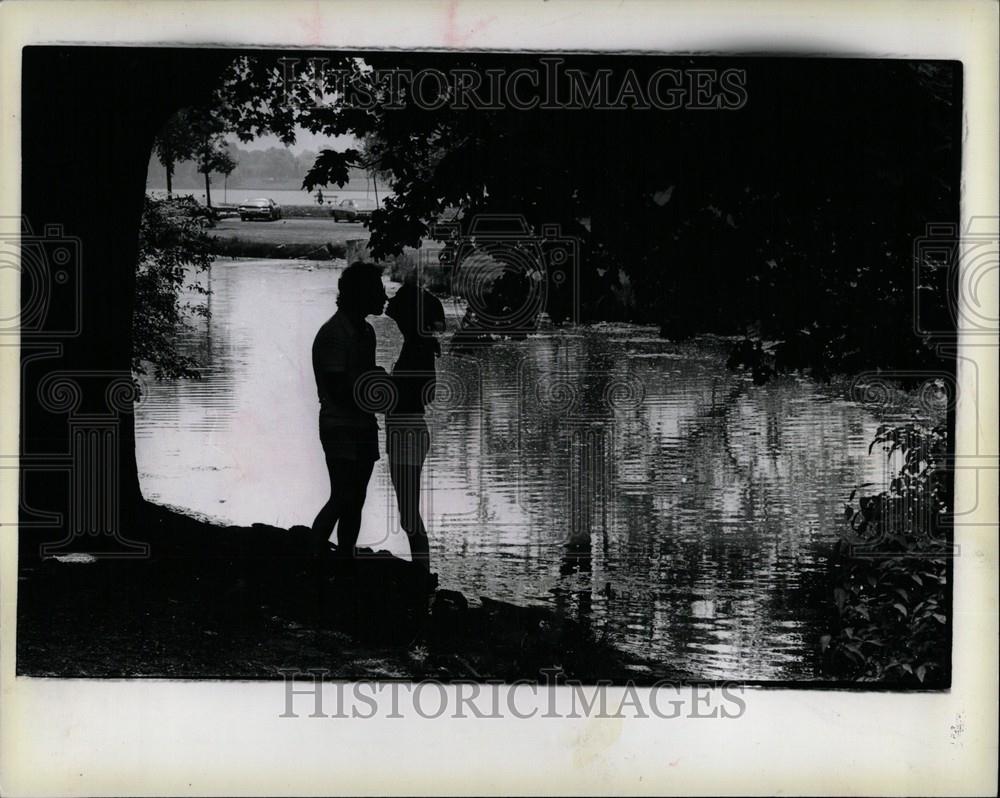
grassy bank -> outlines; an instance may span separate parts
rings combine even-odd
[[[296,218],[273,221],[251,221],[243,222],[238,219],[223,219],[209,232],[214,254],[221,257],[239,257],[289,259],[300,258],[321,259],[346,258],[348,241],[368,241],[368,231],[361,224],[336,222],[331,217],[321,218]]]
[[[213,245],[213,253],[218,257],[263,259],[296,259],[323,260],[342,259],[346,258],[346,246],[342,244],[287,243],[258,241],[237,237],[218,238]]]
[[[210,232],[213,254],[220,257],[267,259],[346,259],[349,255],[370,261],[370,256],[364,248],[369,236],[368,229],[358,223],[338,222],[329,217],[319,218],[284,218],[271,222],[242,222],[237,219],[222,219]],[[426,287],[435,293],[448,294],[452,292],[452,268],[440,265],[437,257],[440,247],[439,243],[427,241],[421,249],[408,248],[401,254],[378,262],[390,279],[401,282],[412,272],[418,271]]]

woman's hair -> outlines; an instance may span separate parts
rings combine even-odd
[[[435,331],[443,329],[445,320],[443,305],[438,298],[429,292],[411,283],[405,283],[389,301],[385,314],[394,320],[405,338],[432,336]]]
[[[364,308],[365,295],[379,289],[375,286],[381,287],[381,269],[373,264],[357,261],[345,268],[338,281],[338,294],[336,300],[338,307],[348,312]]]

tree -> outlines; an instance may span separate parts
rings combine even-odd
[[[193,149],[195,143],[192,138],[187,111],[182,110],[170,118],[154,141],[154,152],[165,168],[167,192],[168,196],[172,196],[172,181],[175,169],[177,163],[191,158]]]
[[[206,228],[211,222],[209,212],[190,197],[157,199],[146,196],[141,220],[136,275],[136,299],[133,319],[131,369],[137,376],[151,372],[156,379],[198,378],[198,363],[192,358],[181,354],[176,345],[178,329],[197,316],[208,317],[207,307],[183,302],[181,296],[185,289],[204,295],[209,291],[193,277],[208,270],[213,260]]]
[[[190,113],[190,127],[194,142],[192,156],[197,165],[197,170],[204,175],[206,192],[206,206],[211,209],[210,176],[212,172],[228,175],[235,169],[236,163],[229,151],[225,138],[227,127],[224,118],[211,109],[198,109]]]
[[[206,104],[182,109],[173,115],[154,140],[154,151],[167,170],[168,199],[160,200],[145,196],[138,238],[139,243],[135,279],[135,301],[132,325],[131,369],[134,375],[153,374],[156,379],[199,378],[198,364],[195,359],[181,353],[177,346],[177,331],[195,317],[209,317],[207,306],[182,302],[182,291],[187,290],[204,295],[210,292],[193,277],[208,270],[214,259],[206,228],[212,225],[210,178],[212,172],[228,175],[235,169],[236,162],[225,139],[226,132],[241,127],[237,117],[232,115],[226,90],[233,86],[234,70],[244,59],[236,59]],[[206,206],[202,207],[191,198],[172,199],[172,177],[175,165],[183,160],[193,160],[205,179]]]
[[[462,225],[481,213],[517,214],[527,220],[533,237],[550,224],[578,242],[577,293],[583,318],[624,318],[660,324],[664,334],[676,338],[700,332],[740,333],[751,327],[786,343],[785,364],[843,371],[868,366],[926,368],[937,356],[909,331],[913,329],[912,252],[928,221],[956,221],[960,130],[954,97],[962,79],[954,64],[850,61],[718,60],[711,67],[743,69],[753,89],[746,104],[727,111],[639,109],[629,113],[598,107],[514,108],[509,102],[477,109],[449,102],[449,84],[423,81],[420,102],[413,102],[406,86],[387,103],[385,72],[425,71],[514,74],[519,67],[538,70],[538,57],[483,54],[377,53],[364,57],[324,54],[325,68],[348,76],[339,95],[327,91],[304,57],[292,82],[277,59],[242,56],[233,61],[212,97],[210,118],[245,141],[272,132],[289,144],[296,126],[333,137],[348,134],[363,142],[358,149],[320,151],[303,184],[306,189],[346,183],[355,169],[390,177],[392,194],[370,218],[372,254],[382,257],[420,246],[442,215],[454,208]],[[553,94],[569,96],[571,70],[585,82],[629,73],[643,86],[662,68],[687,69],[697,65],[689,59],[566,56]],[[946,290],[929,297],[934,316],[948,319]],[[627,283],[634,287],[635,306],[623,309],[614,287]]]
[[[154,152],[166,170],[168,196],[172,196],[172,180],[176,166],[179,162],[193,160],[198,172],[204,175],[206,194],[206,205],[211,208],[210,179],[211,173],[230,175],[237,165],[224,136],[230,130],[228,121],[221,109],[222,95],[216,91],[212,104],[184,109],[173,115],[154,140]]]
[[[198,171],[204,174],[206,193],[206,205],[211,209],[210,176],[211,172],[226,175],[231,173],[237,164],[228,151],[216,145],[210,145],[203,148],[198,154]]]
[[[954,64],[897,62],[715,61],[716,71],[731,67],[746,70],[749,100],[733,110],[638,110],[628,113],[597,108],[459,108],[433,91],[450,92],[447,82],[422,84],[422,102],[380,103],[380,74],[391,69],[513,73],[519,67],[538,70],[538,58],[466,54],[366,55],[366,66],[348,66],[360,97],[377,101],[306,104],[300,124],[331,136],[349,133],[363,141],[363,152],[322,150],[304,185],[342,184],[350,167],[371,165],[391,176],[393,195],[371,217],[371,250],[378,258],[420,245],[445,210],[454,206],[466,223],[479,213],[520,214],[537,237],[543,225],[554,225],[580,242],[579,293],[584,318],[599,319],[620,311],[611,294],[623,274],[635,288],[636,303],[628,318],[659,324],[667,336],[680,337],[700,332],[743,333],[749,326],[786,343],[783,362],[792,367],[815,367],[825,373],[870,367],[927,368],[939,355],[913,334],[913,248],[928,221],[957,220],[959,129],[954,98],[961,80]],[[563,77],[572,69],[593,81],[606,69],[620,77],[629,71],[644,86],[657,69],[693,66],[689,59],[563,58]],[[937,317],[948,319],[946,290],[928,298]],[[570,88],[563,82],[555,93],[566,97]],[[303,93],[312,79],[303,73]]]

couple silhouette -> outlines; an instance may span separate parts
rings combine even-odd
[[[386,445],[390,478],[396,495],[400,526],[407,533],[413,562],[430,576],[429,540],[419,508],[421,471],[430,444],[424,409],[433,399],[435,384],[435,360],[441,351],[435,333],[444,330],[444,310],[440,300],[418,286],[412,274],[389,300],[377,266],[358,261],[348,266],[339,277],[336,313],[319,329],[312,346],[312,361],[320,404],[319,431],[330,482],[330,496],[311,526],[316,552],[329,553],[329,537],[337,530],[336,562],[347,574],[352,572],[368,485],[376,461],[380,458],[378,425],[372,405],[365,400],[367,380],[389,381],[390,406],[385,411]],[[375,363],[376,336],[366,317],[384,313],[395,321],[403,337],[402,349],[390,375]]]

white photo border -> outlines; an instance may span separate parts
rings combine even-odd
[[[738,719],[418,719],[281,718],[285,688],[281,682],[37,679],[14,676],[17,572],[17,528],[0,527],[0,789],[7,795],[621,794],[975,795],[997,793],[997,472],[961,471],[957,504],[979,492],[975,524],[955,528],[962,555],[955,562],[953,686],[949,692],[916,694],[746,689],[746,712]],[[128,2],[17,0],[0,5],[0,219],[19,217],[21,47],[31,44],[431,50],[607,51],[636,53],[956,59],[964,64],[963,229],[972,217],[998,218],[997,3],[984,1],[873,2],[563,2],[318,2],[251,0]],[[997,341],[978,347],[970,336],[962,340],[961,362],[974,362],[980,374],[977,416],[957,419],[956,455],[971,451],[997,457]],[[0,453],[17,452],[19,355],[16,346],[0,346]],[[19,286],[16,272],[0,271],[0,317],[17,314]],[[17,472],[0,471],[0,501],[6,509],[18,506]],[[969,370],[959,366],[960,389],[971,385]]]

